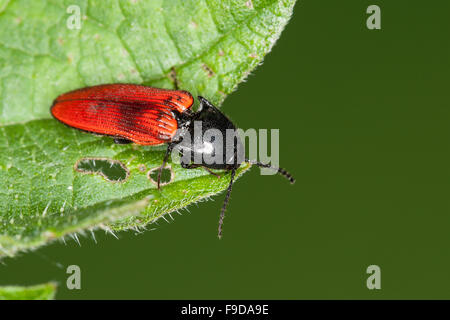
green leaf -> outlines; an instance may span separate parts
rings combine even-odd
[[[161,216],[224,190],[229,182],[229,174],[221,173],[221,180],[200,169],[184,170],[176,163],[169,163],[173,173],[173,180],[158,191],[149,178],[149,170],[156,168],[161,164],[165,148],[114,144],[110,138],[101,138],[67,128],[49,117],[49,108],[54,98],[64,92],[82,87],[104,83],[136,83],[168,88],[179,88],[205,96],[218,105],[261,61],[270,50],[290,17],[295,0],[229,0],[179,0],[55,1],[2,0],[0,4],[0,254],[12,255],[19,250],[32,248],[64,235],[100,227],[115,230],[143,227]],[[72,19],[74,12],[67,13],[67,7],[78,5],[81,13],[81,29],[68,29],[68,18]],[[108,164],[119,173],[117,183],[105,179]],[[250,167],[245,164],[238,172],[238,176]],[[95,168],[103,160],[103,168]]]
[[[25,287],[21,286],[0,286],[0,300],[53,300],[56,292],[56,285],[53,283],[47,283],[38,285]]]

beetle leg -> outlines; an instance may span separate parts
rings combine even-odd
[[[159,168],[157,180],[157,185],[158,191],[160,188],[160,183],[161,179],[162,171],[164,168],[167,162],[169,156],[173,148],[173,144],[169,144],[168,146],[164,157],[163,162],[160,168]]]
[[[132,143],[132,141],[122,138],[114,138],[114,143],[119,144],[127,144]]]
[[[197,168],[201,166],[200,164],[187,164],[181,163],[181,166],[185,169],[193,169]]]
[[[214,172],[210,169],[206,167],[203,166],[202,168],[211,174],[215,176],[219,179],[220,179],[220,175]]]

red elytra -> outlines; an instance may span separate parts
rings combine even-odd
[[[170,142],[179,126],[173,114],[174,111],[181,113],[192,107],[194,100],[191,94],[187,91],[163,89],[145,86],[129,84],[108,84],[79,89],[63,94],[56,98],[51,109],[52,115],[58,120],[67,125],[84,131],[126,139],[141,145],[156,145]]]

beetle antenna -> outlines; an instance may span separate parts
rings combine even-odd
[[[236,169],[232,169],[231,176],[231,178],[227,191],[223,206],[222,207],[220,216],[219,221],[218,234],[218,238],[221,239],[222,235],[222,230],[223,222],[227,205],[229,201],[233,183],[236,171]]]
[[[275,167],[268,164],[265,164],[260,162],[247,159],[245,159],[245,162],[247,162],[253,165],[256,165],[260,167],[274,169],[272,170],[277,170],[278,173],[283,176],[289,180],[291,184],[294,184],[295,183],[295,179],[293,177],[289,172],[284,169],[279,167]]]

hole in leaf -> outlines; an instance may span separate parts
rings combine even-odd
[[[174,178],[174,173],[171,167],[169,166],[162,169],[161,179],[160,184],[161,186],[169,184]],[[147,176],[150,181],[156,185],[157,185],[158,174],[160,167],[156,167],[148,171]]]
[[[86,174],[98,174],[102,176],[107,180],[113,182],[123,182],[127,179],[129,175],[129,171],[127,167],[119,161],[106,158],[82,158],[76,162],[74,167],[76,171]]]

